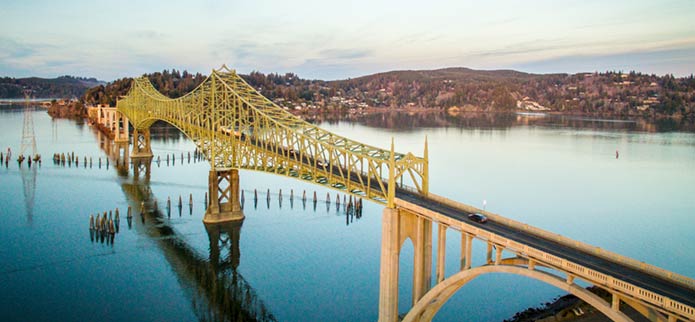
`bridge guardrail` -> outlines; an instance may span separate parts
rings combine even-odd
[[[545,230],[523,223],[483,210],[431,193],[426,197],[437,202],[470,212],[479,212],[484,214],[494,221],[503,223],[510,227],[528,232],[533,234],[588,253],[620,263],[633,268],[677,283],[695,290],[695,280],[691,278],[628,257],[611,252],[607,250],[565,237],[559,234],[549,232]]]
[[[523,254],[527,257],[557,268],[593,283],[605,286],[656,306],[691,320],[695,320],[695,308],[674,300],[605,274],[534,248],[514,241],[463,222],[446,222],[456,220],[434,212],[434,218],[447,223],[450,227],[465,226],[465,230],[479,238],[483,237],[490,242],[509,249],[519,254]],[[439,196],[431,194],[432,200],[467,211],[481,212],[493,218],[502,219],[506,218]],[[423,207],[404,201],[400,200],[396,203],[405,203],[416,209],[427,212]]]

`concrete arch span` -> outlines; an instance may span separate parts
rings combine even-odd
[[[544,272],[516,266],[506,265],[486,265],[462,271],[446,279],[437,285],[424,295],[411,309],[402,321],[404,322],[419,321],[431,321],[434,316],[450,297],[470,281],[481,275],[493,273],[500,273],[513,274],[532,278],[551,285],[566,291],[576,296],[592,306],[614,321],[627,322],[633,321],[620,311],[616,311],[611,308],[611,305],[596,295],[581,287],[575,284],[568,284],[565,280],[551,274]]]

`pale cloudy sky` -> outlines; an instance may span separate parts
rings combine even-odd
[[[513,69],[537,73],[619,70],[683,76],[695,73],[695,0],[670,1],[612,0],[517,0],[495,1],[442,0],[394,1],[362,0],[345,1],[313,0],[273,1],[254,0],[112,1],[88,0],[0,0],[0,76],[24,77],[29,76],[53,77],[63,75],[93,76],[108,81],[118,78],[173,68],[206,73],[224,63],[240,72],[295,72],[302,78],[339,79],[398,69],[429,69],[458,66],[480,69]]]

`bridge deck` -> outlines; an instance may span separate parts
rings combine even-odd
[[[489,231],[504,237],[568,260],[643,288],[663,295],[690,306],[695,306],[695,290],[663,279],[644,272],[576,249],[532,234],[514,229],[500,223],[491,220],[483,224],[471,220],[466,216],[470,213],[431,200],[408,191],[398,189],[396,196],[398,198],[466,223]]]

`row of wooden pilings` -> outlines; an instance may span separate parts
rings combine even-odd
[[[93,243],[96,240],[102,242],[102,243],[113,244],[115,239],[115,235],[119,233],[120,227],[120,218],[119,209],[115,208],[115,217],[112,211],[104,211],[102,216],[98,211],[95,218],[94,214],[90,214],[89,221],[90,239]],[[129,229],[131,226],[131,217],[128,217],[128,221]]]
[[[54,153],[52,159],[54,164],[70,167],[74,165],[78,168],[81,162],[84,168],[92,168],[94,163],[97,163],[98,168],[101,168],[103,163],[108,170],[111,162],[108,157],[105,157],[102,163],[102,157],[97,157],[95,162],[93,157],[81,156],[76,156],[74,152],[69,152],[67,153]],[[205,156],[196,149],[192,154],[190,151],[185,154],[181,151],[179,159],[180,164],[191,163],[192,160],[195,163],[206,160]],[[155,161],[159,167],[164,162],[168,167],[170,164],[175,167],[177,158],[176,153],[167,154],[162,157],[161,155],[157,155]],[[11,156],[8,151],[7,156],[2,152],[0,152],[0,164],[5,163],[5,167],[9,167],[9,163]],[[115,166],[126,166],[126,160],[122,159],[116,159]],[[27,158],[28,166],[31,167],[32,163],[32,158]],[[41,159],[33,162],[41,164]],[[21,168],[22,162],[18,162]]]
[[[66,153],[53,153],[53,164],[71,167],[74,163],[75,167],[79,167],[80,161],[80,157],[76,156],[74,152]],[[205,159],[202,153],[197,152],[197,149],[192,155],[189,151],[185,157],[183,151],[180,155],[180,163],[184,164],[185,159],[190,164],[192,160],[194,164]],[[172,153],[171,155],[167,153],[163,159],[160,154],[157,156],[155,161],[158,166],[165,161],[167,166],[176,164],[176,154]],[[93,157],[82,156],[84,157],[82,163],[86,169],[87,165],[92,169],[93,163]],[[116,159],[116,166],[125,165],[126,160]],[[102,158],[98,156],[97,161],[98,167],[102,166]],[[108,167],[110,163],[109,158],[104,158],[104,164]]]
[[[120,212],[118,207],[113,210],[104,211],[103,213],[90,214],[89,219],[89,228],[92,241],[97,240],[105,241],[108,243],[113,243],[115,235],[119,233],[120,225]],[[360,218],[362,214],[362,198],[347,196],[343,194],[342,203],[346,215],[353,216]],[[133,210],[131,206],[127,207],[127,218],[128,228],[131,229],[133,214]],[[144,200],[140,204],[139,211],[143,224],[145,220],[144,216],[147,211]],[[167,197],[165,209],[169,218],[171,215],[172,205],[172,201],[171,197]],[[179,195],[178,201],[175,205],[179,211],[179,216],[181,216],[184,203],[182,195]],[[193,194],[189,194],[188,202],[189,214],[192,215],[193,203]],[[336,210],[340,209],[341,203],[340,194],[336,192],[335,199]],[[258,190],[254,189],[253,194],[254,206],[259,201]],[[328,191],[324,201],[328,209],[332,199]],[[303,190],[301,199],[304,204],[308,201],[306,190]],[[318,202],[317,192],[314,190],[312,201],[315,207]],[[152,209],[156,212],[159,208],[156,197],[153,201]],[[242,190],[240,203],[241,202],[242,208],[245,201],[244,190]],[[266,199],[269,204],[271,197],[270,188],[266,193]],[[283,197],[281,188],[278,193],[278,199],[281,204]],[[289,196],[290,202],[294,201],[294,190],[292,189]],[[205,193],[205,209],[207,209],[208,199],[207,193]]]
[[[32,164],[32,162],[37,163],[38,163],[40,167],[42,161],[40,155],[36,155],[32,156],[31,155],[27,156],[20,154],[20,155],[17,160],[18,165],[21,169],[21,167],[25,159],[27,160],[28,167],[31,168]],[[0,152],[0,166],[3,162],[4,163],[7,169],[9,167],[9,163],[12,154],[10,149],[8,148],[6,156],[3,152]]]

